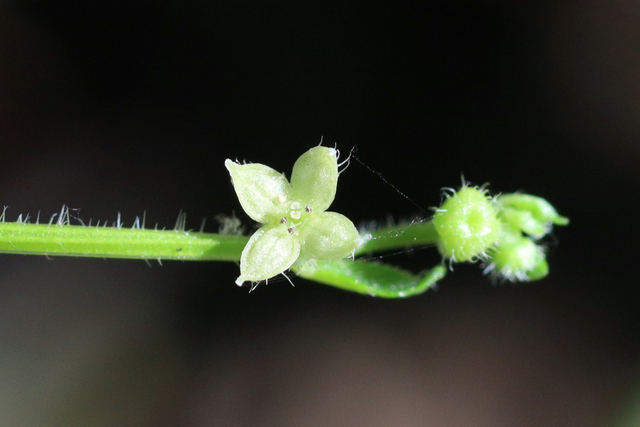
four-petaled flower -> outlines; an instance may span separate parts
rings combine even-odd
[[[236,282],[240,287],[245,281],[257,282],[271,278],[287,270],[299,259],[337,260],[353,254],[361,240],[353,223],[343,215],[326,211],[335,198],[338,176],[337,149],[319,146],[311,149],[302,155],[294,165],[290,183],[283,174],[263,164],[239,164],[227,158],[225,162],[241,205],[248,216],[264,225],[255,232],[243,250],[241,258],[241,273]]]

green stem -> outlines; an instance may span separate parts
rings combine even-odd
[[[183,231],[73,225],[17,223],[0,222],[0,253],[111,258],[189,260],[214,261],[239,261],[242,250],[248,240],[247,236],[227,235],[187,231]]]
[[[0,253],[110,258],[156,259],[218,261],[239,261],[242,250],[248,240],[248,236],[228,235],[188,231],[161,230],[99,226],[61,225],[55,223],[51,225],[16,222],[0,222]],[[365,243],[357,249],[356,255],[402,249],[436,244],[438,236],[430,220],[417,224],[388,227],[373,231],[365,236]]]
[[[365,243],[356,250],[356,255],[402,249],[431,245],[435,245],[439,238],[432,221],[423,221],[425,222],[408,224],[384,228],[374,231],[365,236]]]
[[[163,230],[147,229],[136,226],[132,228],[96,226],[68,225],[68,212],[60,222],[48,225],[19,222],[0,222],[0,253],[110,258],[209,261],[239,261],[243,250],[249,238],[245,236],[207,233],[178,230]],[[422,293],[434,286],[446,273],[444,266],[438,266],[417,276],[395,267],[373,262],[339,260],[310,262],[301,267],[294,266],[293,270],[305,278],[350,291],[387,298],[401,298]],[[432,222],[423,223],[379,229],[365,236],[365,244],[357,250],[357,254],[394,250],[436,243],[437,236]]]
[[[239,261],[242,250],[248,240],[248,236],[228,235],[188,231],[162,230],[131,228],[58,224],[47,225],[18,222],[0,222],[0,253],[110,258],[156,259],[218,261]],[[438,237],[433,224],[429,221],[416,224],[395,226],[373,231],[365,236],[365,243],[357,249],[356,255],[402,249],[435,244]]]

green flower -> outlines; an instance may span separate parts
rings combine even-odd
[[[343,215],[326,211],[335,198],[338,176],[337,149],[319,146],[311,149],[302,155],[294,165],[290,183],[283,174],[263,164],[240,164],[228,159],[225,162],[241,205],[248,216],[263,225],[250,239],[242,252],[241,261],[241,273],[236,282],[240,287],[245,281],[257,282],[268,279],[282,273],[289,268],[299,259],[337,260],[351,255],[360,244],[361,239],[353,223]]]

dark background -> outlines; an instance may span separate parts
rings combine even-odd
[[[114,220],[120,211],[129,224],[146,209],[148,224],[172,227],[181,208],[188,213],[187,227],[197,228],[204,216],[213,232],[217,213],[242,213],[222,163],[228,157],[260,162],[288,173],[295,159],[321,139],[345,152],[357,145],[358,157],[425,208],[439,204],[441,187],[460,185],[460,174],[475,184],[490,182],[494,192],[522,190],[545,197],[573,221],[550,241],[550,277],[538,283],[493,286],[475,266],[460,266],[433,292],[407,300],[387,301],[356,295],[294,278],[295,288],[281,280],[251,292],[233,285],[239,268],[231,263],[164,263],[164,267],[133,261],[0,256],[0,424],[5,425],[275,425],[608,426],[628,399],[639,372],[637,212],[640,150],[640,9],[633,0],[601,2],[503,1],[301,2],[257,1],[113,2],[61,1],[4,1],[0,6],[0,199],[10,221],[27,212],[49,216],[67,203],[84,219]],[[371,172],[354,162],[341,179],[333,209],[357,221],[412,217],[418,210]],[[390,260],[418,270],[439,262],[433,248]]]

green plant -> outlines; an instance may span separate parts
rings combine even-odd
[[[229,160],[225,162],[241,205],[249,217],[263,225],[250,237],[238,234],[193,232],[184,229],[184,216],[180,216],[173,230],[147,229],[138,217],[131,228],[124,228],[119,220],[113,225],[72,225],[70,212],[66,207],[47,224],[32,223],[21,216],[14,222],[5,222],[4,212],[0,220],[0,253],[165,260],[240,261],[241,273],[236,283],[252,282],[251,290],[260,282],[291,270],[300,277],[359,293],[389,298],[406,297],[424,292],[445,276],[447,269],[443,263],[416,275],[400,268],[375,261],[355,258],[362,255],[435,244],[447,263],[483,261],[487,273],[500,280],[524,281],[541,279],[549,273],[545,253],[539,241],[551,231],[552,225],[567,225],[568,219],[561,216],[545,199],[525,194],[507,194],[491,198],[486,189],[464,185],[457,191],[451,190],[442,206],[436,210],[432,220],[425,220],[358,233],[352,222],[343,215],[326,211],[335,197],[339,173],[338,150],[317,146],[304,153],[294,165],[290,183],[282,174],[262,164],[240,164]]]

